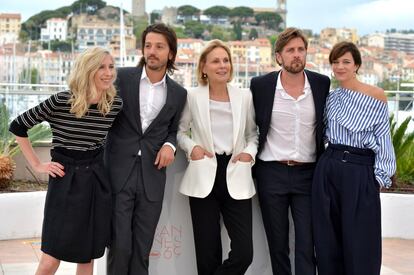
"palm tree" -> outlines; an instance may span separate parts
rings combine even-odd
[[[8,129],[10,120],[9,112],[4,104],[1,104],[0,107],[0,189],[4,189],[9,186],[13,177],[13,174],[16,167],[12,157],[20,152],[20,148],[17,144],[14,135],[10,133]],[[33,146],[38,145],[39,141],[43,141],[52,137],[51,131],[49,127],[42,124],[38,124],[28,131],[29,139],[31,141]]]
[[[396,157],[397,167],[396,175],[397,179],[397,188],[399,183],[405,183],[414,184],[414,131],[410,133],[406,133],[409,124],[411,120],[410,116],[405,119],[398,127],[394,115],[391,115],[390,120],[390,127],[392,139]]]

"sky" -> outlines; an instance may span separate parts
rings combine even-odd
[[[314,32],[319,33],[321,29],[328,27],[344,27],[357,29],[359,35],[367,34],[377,32],[384,32],[388,29],[394,28],[399,29],[414,29],[414,0],[299,0],[286,0],[287,12],[287,25],[306,29],[310,29]],[[150,12],[155,9],[162,10],[163,7],[168,6],[192,5],[200,9],[204,9],[216,5],[222,5],[224,1],[228,7],[244,6],[257,7],[275,7],[278,0],[262,0],[258,1],[244,0],[211,0],[207,1],[195,0],[146,0],[146,11]],[[31,16],[43,10],[52,10],[64,6],[70,5],[75,0],[0,0],[0,12],[14,12],[21,13],[23,22]],[[131,0],[106,0],[107,4],[118,6],[122,4],[124,9],[131,11]],[[252,1],[256,4],[251,5]]]

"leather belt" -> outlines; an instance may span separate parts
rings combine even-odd
[[[287,165],[288,166],[298,166],[308,164],[313,164],[313,162],[300,162],[292,160],[282,160],[280,161],[276,161],[276,162]]]

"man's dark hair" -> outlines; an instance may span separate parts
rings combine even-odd
[[[157,23],[150,25],[143,31],[142,36],[141,44],[142,50],[142,54],[144,54],[145,43],[147,34],[152,32],[157,33],[162,35],[166,38],[170,51],[172,58],[168,60],[167,65],[167,73],[173,74],[174,70],[178,70],[175,66],[175,61],[177,53],[177,38],[176,34],[174,30],[168,26],[162,23]],[[142,56],[138,65],[139,66],[143,66],[146,64],[144,56]]]

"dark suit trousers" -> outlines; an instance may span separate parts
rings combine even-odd
[[[108,257],[108,275],[144,275],[148,274],[149,258],[155,232],[162,208],[162,201],[149,201],[145,194],[143,183],[140,158],[137,158],[136,163],[122,190],[114,196],[113,225],[113,235]]]
[[[311,187],[315,164],[306,164],[298,166],[290,166],[273,161],[262,161],[258,159],[255,165],[255,173],[262,216],[268,242],[272,266],[273,274],[284,275],[288,275],[292,274],[289,256],[289,229],[288,210],[290,206],[294,224],[295,234],[295,274],[302,275],[312,275],[316,274],[315,267],[314,247],[312,234],[311,213]]]
[[[212,192],[205,198],[201,198],[189,197],[192,220],[196,252],[198,275],[243,275],[252,262],[253,254],[252,225],[252,206],[251,199],[237,200],[231,198],[228,192],[226,180],[226,172],[227,164],[232,156],[217,156],[218,164],[214,186]],[[220,220],[220,212],[231,242],[230,245],[231,250],[226,260],[222,261],[222,250]]]
[[[381,213],[379,185],[374,176],[374,154],[371,150],[361,149],[339,145],[330,145],[318,162],[315,172],[312,194],[313,206],[313,217],[315,244],[318,271],[319,275],[379,275],[381,266]]]

